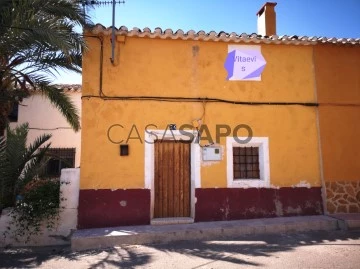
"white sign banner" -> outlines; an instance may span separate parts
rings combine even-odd
[[[252,46],[242,45],[228,45],[228,54],[224,66],[228,73],[227,80],[236,80],[261,81],[261,74],[265,68],[266,62],[261,53],[261,46],[256,45]]]

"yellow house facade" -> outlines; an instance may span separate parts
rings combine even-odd
[[[337,46],[323,45],[315,47],[316,86],[318,95],[319,109],[319,130],[321,138],[321,151],[323,163],[324,189],[327,198],[326,203],[327,212],[331,214],[342,213],[360,213],[360,126],[359,122],[360,112],[360,46]]]
[[[353,49],[355,42],[346,44],[322,44],[316,39],[293,37],[267,37],[256,35],[173,31],[157,29],[129,30],[124,27],[115,30],[116,39],[114,55],[111,50],[111,29],[97,25],[85,32],[89,48],[83,59],[82,118],[82,153],[78,227],[84,228],[155,223],[159,221],[174,223],[283,216],[323,214],[326,209],[323,204],[326,195],[325,180],[359,180],[358,165],[352,161],[352,171],[342,177],[332,170],[335,159],[323,157],[330,154],[328,148],[333,141],[331,122],[326,122],[332,115],[349,119],[349,124],[359,114],[358,107],[342,107],[339,112],[320,105],[319,99],[334,98],[326,96],[328,74],[323,69],[333,49],[342,51],[345,46],[354,53],[352,58],[344,56],[358,66],[359,47]],[[254,79],[229,79],[230,73],[226,66],[230,52],[256,51],[266,62],[261,74]],[[345,97],[359,102],[359,77],[357,71],[350,71],[355,87],[353,95]],[[272,15],[274,5],[264,6],[258,13],[259,18]],[[359,134],[359,128],[353,127],[352,139]],[[346,124],[338,117],[338,124]],[[252,60],[244,59],[246,65]],[[321,135],[326,135],[324,143]],[[342,72],[340,68],[333,72]]]

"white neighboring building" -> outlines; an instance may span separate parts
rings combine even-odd
[[[47,98],[38,93],[33,93],[30,97],[23,100],[23,102],[18,106],[17,121],[16,118],[16,114],[11,119],[10,127],[13,128],[18,125],[27,122],[30,128],[28,138],[29,145],[38,136],[45,133],[52,133],[51,144],[52,149],[49,153],[57,155],[63,159],[67,159],[67,167],[79,167],[80,163],[81,145],[81,129],[77,133],[72,129],[58,109],[53,106]],[[69,96],[71,100],[78,109],[79,116],[81,113],[81,85],[59,85]],[[48,168],[51,170],[49,174],[57,174],[65,166],[58,160],[49,161]]]

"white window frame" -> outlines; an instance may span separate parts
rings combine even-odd
[[[230,188],[270,188],[270,175],[269,152],[269,141],[268,137],[253,137],[249,142],[245,144],[241,144],[236,141],[233,137],[227,137],[226,141],[227,163],[227,186]],[[259,161],[260,179],[233,179],[233,147],[259,147]],[[238,137],[238,140],[245,141],[248,137]]]

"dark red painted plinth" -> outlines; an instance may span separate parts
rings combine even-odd
[[[113,190],[107,189],[101,189],[97,190],[80,190],[79,198],[78,219],[78,229],[91,228],[110,227],[126,225],[144,225],[150,223],[150,190],[146,189]]]
[[[305,188],[288,188],[276,189],[256,188],[240,189],[242,188],[220,188],[196,189],[195,193],[197,200],[195,207],[195,221],[214,221],[258,218],[282,216],[311,215],[323,214],[322,206],[321,187]],[[146,189],[113,190],[105,189],[99,190],[80,190],[78,221],[78,229],[91,228],[110,227],[128,225],[145,225],[150,223],[150,190]]]
[[[195,207],[195,221],[208,221],[231,220],[269,217],[284,216],[309,215],[315,215],[322,214],[323,210],[322,206],[321,187],[305,188],[299,188],[285,187],[280,189],[252,188],[245,189],[235,188],[220,188],[196,189],[195,193],[197,200]]]

